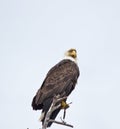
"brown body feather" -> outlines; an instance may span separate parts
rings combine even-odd
[[[65,59],[63,60],[57,64],[52,68],[51,68],[46,76],[46,77],[41,87],[38,91],[33,99],[32,104],[32,106],[34,110],[38,110],[42,109],[42,113],[43,112],[47,113],[51,105],[54,95],[58,95],[58,93],[61,97],[66,96],[68,96],[72,91],[75,87],[77,80],[79,76],[79,69],[76,63],[68,59]],[[51,119],[55,119],[60,110],[61,109],[58,109],[52,113],[51,118]],[[49,123],[48,126],[49,126],[53,123]],[[44,122],[44,118],[43,118],[42,122]]]

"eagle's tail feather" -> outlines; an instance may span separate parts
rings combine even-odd
[[[50,117],[50,119],[54,120],[59,112],[61,108],[56,109],[58,110],[53,111],[53,112]],[[46,112],[44,115],[44,118],[40,121],[42,121],[42,126],[43,124],[46,116]],[[51,126],[53,122],[49,122],[47,126],[48,127],[50,127]]]
[[[42,122],[43,125],[46,115],[46,114],[48,111],[51,105],[52,101],[52,99],[50,98],[46,100],[45,100],[43,104],[42,112],[41,116],[42,116],[40,119]]]
[[[54,120],[59,112],[60,110],[60,108],[59,108],[53,112],[50,117],[50,119]],[[48,127],[50,127],[51,126],[53,122],[49,122],[47,126]]]
[[[42,119],[41,120],[43,125],[46,115],[46,114],[48,111],[52,103],[52,98],[47,99],[45,102],[44,100],[43,106],[42,110],[43,108],[42,113],[43,114],[45,114],[41,117]],[[59,112],[61,108],[61,107],[52,112],[51,117],[50,115],[50,119],[54,120]],[[53,122],[49,122],[47,126],[48,127],[50,127]]]

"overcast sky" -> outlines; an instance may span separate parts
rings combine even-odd
[[[69,123],[74,125],[74,129],[120,129],[120,4],[119,0],[59,0],[33,0],[0,0],[0,129],[39,129],[42,124],[38,121],[41,111],[33,111],[31,107],[31,102],[33,97],[43,81],[48,70],[54,65],[64,58],[64,52],[70,48],[76,48],[78,53],[78,64],[80,68],[81,74],[75,89],[69,97],[68,102],[73,102],[67,112],[66,121]],[[69,127],[53,124],[52,129],[66,129]],[[62,111],[57,118],[58,121],[62,115]]]

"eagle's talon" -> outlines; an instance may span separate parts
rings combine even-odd
[[[61,102],[61,107],[62,109],[66,109],[69,108],[69,104],[68,104],[64,101]]]

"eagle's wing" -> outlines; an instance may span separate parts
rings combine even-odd
[[[38,105],[43,103],[44,101],[45,100],[54,96],[55,95],[59,94],[63,94],[64,91],[67,97],[68,96],[74,88],[75,85],[77,81],[77,79],[79,75],[79,69],[77,65],[73,62],[69,60],[64,60],[62,61],[53,67],[48,73],[41,87],[38,91],[35,98],[35,103]]]

